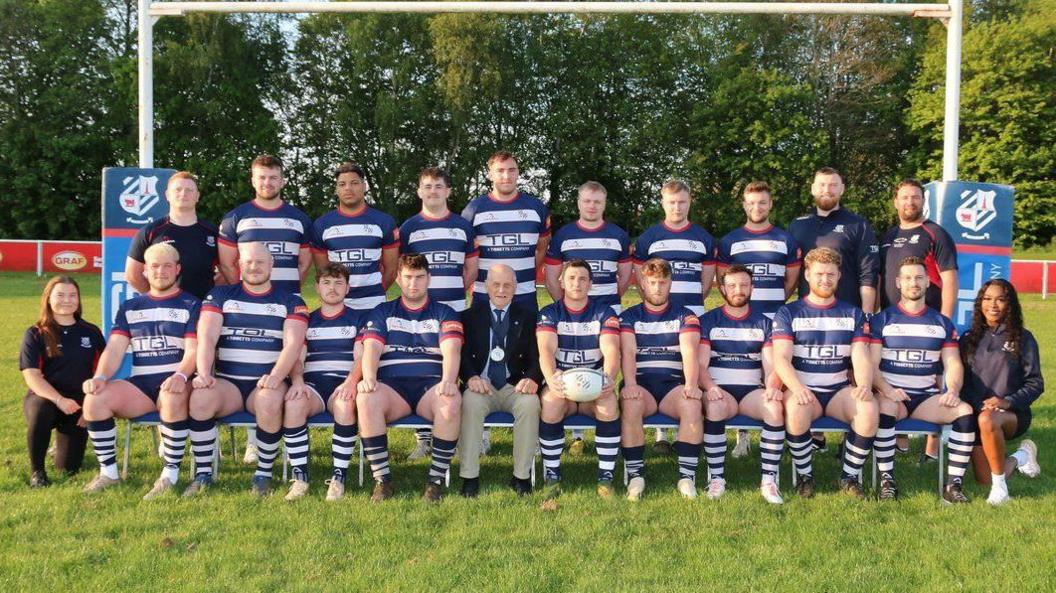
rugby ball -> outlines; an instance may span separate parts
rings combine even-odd
[[[568,400],[581,403],[594,401],[599,397],[606,379],[603,373],[597,370],[584,368],[577,368],[562,372],[561,376],[565,396]]]

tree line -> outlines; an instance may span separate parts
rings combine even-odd
[[[415,191],[417,170],[437,163],[452,172],[454,209],[486,189],[484,162],[494,149],[508,149],[520,156],[525,189],[547,198],[558,223],[575,219],[575,188],[590,178],[609,189],[608,217],[635,236],[660,216],[658,186],[670,176],[685,179],[695,190],[693,219],[719,235],[740,224],[739,193],[750,180],[766,179],[775,190],[775,220],[783,225],[809,208],[811,171],[826,164],[843,170],[848,189],[844,202],[883,230],[895,220],[889,199],[896,180],[912,175],[926,181],[941,177],[945,29],[937,21],[872,17],[680,16],[311,15],[306,17],[193,15],[159,20],[155,28],[155,165],[198,173],[203,194],[200,212],[213,220],[251,196],[247,164],[258,153],[279,154],[288,165],[286,198],[315,216],[334,206],[332,171],[340,161],[353,160],[366,168],[372,202],[402,220],[420,209]],[[101,168],[136,165],[136,17],[134,0],[0,0],[0,212],[0,237],[98,239]],[[970,3],[965,31],[962,93],[960,178],[1016,186],[1015,237],[1020,246],[1049,245],[1056,231],[1056,0],[1007,0]]]

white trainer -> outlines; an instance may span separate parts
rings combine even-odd
[[[677,483],[677,490],[682,497],[686,499],[693,499],[697,498],[697,491],[696,486],[693,480],[689,478],[681,478]]]
[[[783,504],[783,499],[780,494],[777,484],[773,481],[769,481],[761,484],[760,490],[763,498],[770,504],[779,505]]]
[[[726,492],[726,483],[724,479],[719,478],[715,478],[710,481],[707,492],[708,499],[717,500]]]
[[[629,480],[627,487],[627,500],[635,502],[639,501],[645,489],[645,481],[643,477],[637,476]]]
[[[151,500],[160,497],[173,490],[174,484],[168,478],[160,477],[155,482],[151,490],[146,493],[143,497],[143,500]]]
[[[1018,471],[1028,477],[1035,478],[1040,475],[1041,469],[1037,459],[1037,446],[1031,439],[1024,439],[1020,444],[1019,450],[1024,452],[1028,458],[1027,463],[1016,466]]]
[[[258,461],[258,450],[255,442],[251,442],[247,444],[243,458],[243,463],[247,465],[255,465]]]
[[[411,461],[425,458],[431,455],[431,440],[416,440],[416,446],[407,459]]]
[[[743,458],[749,455],[750,447],[750,436],[748,432],[744,430],[738,430],[736,434],[736,444],[732,451],[732,458]]]
[[[986,502],[993,506],[1000,506],[1010,501],[1011,499],[1008,492],[1007,487],[992,487]]]
[[[304,497],[309,492],[309,483],[303,480],[294,479],[288,492],[284,498],[287,501],[294,501]]]
[[[343,480],[332,478],[328,480],[328,488],[325,499],[327,501],[337,501],[344,497],[345,487]]]

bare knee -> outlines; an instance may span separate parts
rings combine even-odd
[[[997,424],[994,420],[993,413],[991,410],[983,410],[978,417],[978,426],[981,433],[994,433],[999,432]]]
[[[91,421],[104,419],[111,416],[109,401],[105,391],[86,395],[82,407],[84,419]]]
[[[449,396],[442,396],[437,398],[434,408],[434,413],[437,418],[450,421],[457,420],[460,416],[462,400],[460,395]]]
[[[356,414],[356,408],[354,403],[350,400],[337,399],[332,406],[332,413],[336,422],[342,424],[351,424],[355,422]]]

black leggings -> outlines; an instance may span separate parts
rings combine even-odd
[[[55,465],[57,470],[75,473],[81,469],[88,438],[87,430],[77,425],[81,412],[70,415],[64,413],[51,401],[32,393],[27,393],[24,399],[24,415],[27,426],[27,439],[32,471],[44,471],[46,454],[50,444],[51,430],[56,429],[58,433],[56,437]]]

